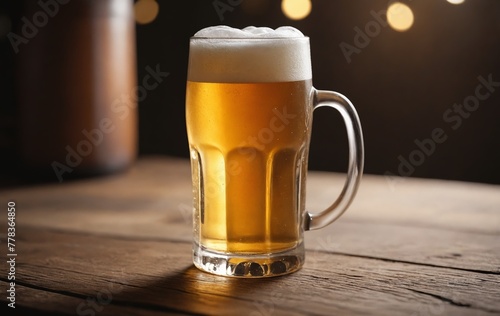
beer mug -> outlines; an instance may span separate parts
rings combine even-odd
[[[186,116],[193,184],[194,232],[193,259],[195,266],[204,271],[219,275],[237,277],[267,277],[291,273],[302,267],[305,257],[303,237],[304,231],[321,228],[333,222],[348,208],[356,193],[362,174],[364,158],[362,132],[356,110],[347,98],[336,92],[313,89],[309,41],[301,32],[291,27],[281,27],[277,29],[249,27],[242,30],[223,26],[216,26],[201,30],[190,39],[189,63],[186,96]],[[340,196],[324,212],[312,213],[305,210],[305,190],[313,109],[325,106],[331,107],[339,111],[345,122],[348,137],[349,159],[347,178]]]

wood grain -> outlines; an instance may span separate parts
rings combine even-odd
[[[160,311],[218,315],[234,315],[245,311],[254,311],[253,315],[304,315],[308,314],[329,315],[333,313],[354,314],[402,313],[406,315],[414,313],[428,315],[432,311],[438,311],[442,314],[465,315],[486,315],[500,312],[500,304],[497,299],[500,294],[500,275],[493,273],[480,273],[352,256],[325,252],[308,252],[309,261],[301,271],[286,277],[255,280],[237,280],[210,275],[197,270],[191,263],[191,243],[142,240],[109,236],[96,236],[78,233],[54,232],[26,226],[21,242],[22,249],[17,257],[23,259],[18,268],[18,283],[37,294],[25,295],[19,291],[19,305],[32,305],[37,302],[49,311],[67,310],[85,313],[103,307],[98,315],[113,315],[115,311],[130,307],[138,313],[144,311],[148,313]],[[101,302],[95,308],[87,300]]]
[[[307,260],[304,269],[287,277],[256,280],[236,280],[209,275],[197,270],[191,263],[191,189],[189,163],[185,160],[157,157],[143,158],[128,172],[114,176],[62,183],[20,187],[2,191],[0,195],[1,206],[13,199],[17,203],[18,291],[18,306],[25,310],[67,315],[156,315],[160,314],[263,315],[399,314],[404,315],[500,315],[500,186],[424,179],[390,179],[378,176],[365,175],[358,195],[350,210],[337,222],[325,229],[306,233]],[[344,175],[322,172],[310,172],[308,180],[308,209],[317,210],[327,206],[340,190],[344,180]],[[6,287],[7,267],[0,266],[0,283]],[[1,219],[0,234],[5,239],[5,219]],[[0,300],[6,304],[4,295]]]

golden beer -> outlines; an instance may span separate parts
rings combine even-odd
[[[281,27],[277,29],[249,27],[242,30],[216,25],[197,32],[190,40],[188,75],[186,98],[186,119],[192,169],[194,224],[193,263],[201,270],[219,275],[245,277],[265,277],[290,273],[299,269],[304,263],[305,253],[303,231],[323,227],[334,221],[347,209],[357,190],[363,167],[363,147],[361,127],[355,110],[349,100],[336,92],[317,90],[312,87],[312,77],[309,39],[293,27]],[[325,211],[314,213],[305,211],[305,188],[313,109],[321,106],[329,106],[339,111],[346,124],[350,152],[347,180],[339,197]]]
[[[186,113],[192,164],[196,238],[201,246],[214,251],[244,254],[278,252],[297,247],[302,241],[300,226],[305,200],[305,182],[312,109],[310,105],[311,80],[287,82],[241,83],[215,83],[187,81]]]

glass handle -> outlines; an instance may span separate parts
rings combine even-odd
[[[348,137],[349,155],[347,178],[341,193],[332,205],[323,211],[318,213],[314,213],[306,212],[305,225],[304,230],[313,230],[325,227],[340,217],[350,205],[357,191],[362,176],[364,163],[364,151],[362,131],[359,118],[353,104],[344,96],[336,92],[319,90],[313,89],[313,102],[314,110],[320,107],[327,106],[335,109],[340,112],[345,123]]]

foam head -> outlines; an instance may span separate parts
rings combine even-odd
[[[190,45],[188,80],[202,82],[284,82],[305,80],[312,79],[309,40],[299,30],[287,26],[278,28],[274,30],[266,27],[255,27],[251,26],[243,29],[238,29],[225,26],[215,26],[200,30],[191,38]]]

